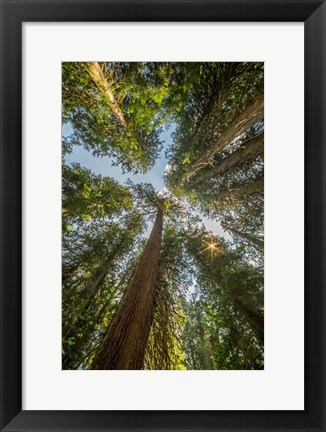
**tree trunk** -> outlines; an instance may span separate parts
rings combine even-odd
[[[262,346],[264,345],[264,316],[260,312],[256,311],[242,301],[242,299],[238,297],[237,298],[231,297],[231,300],[236,308],[246,317],[250,324],[258,339]],[[199,254],[193,251],[195,257],[205,271],[214,282],[218,285],[221,283],[220,278],[215,274],[213,270],[205,261]]]
[[[92,369],[109,370],[123,369],[134,370],[143,368],[144,358],[145,351],[150,331],[154,310],[155,283],[157,278],[163,223],[163,212],[159,210],[151,233],[126,293],[122,300],[115,317],[92,363]]]
[[[209,350],[207,342],[206,342],[204,329],[201,320],[200,312],[198,309],[198,303],[196,306],[197,310],[196,313],[198,328],[200,339],[201,350],[203,355],[205,370],[212,370],[213,368],[212,361],[210,355],[210,350]]]
[[[240,237],[249,241],[259,248],[260,249],[264,249],[264,240],[261,239],[253,235],[246,233],[235,230],[237,229],[232,228],[227,225],[223,224],[222,227],[223,228],[227,231],[231,232],[231,234],[236,235],[234,236]]]
[[[237,307],[240,312],[242,312],[250,323],[252,327],[256,334],[257,338],[263,347],[264,345],[264,317],[258,312],[254,310],[240,299],[237,297],[234,301],[235,306]]]
[[[222,174],[226,171],[233,167],[237,165],[243,164],[244,162],[256,159],[259,156],[263,155],[264,149],[264,132],[261,132],[244,142],[240,147],[207,172],[203,177],[197,180],[191,182],[191,186],[203,184],[206,180]]]
[[[108,82],[104,75],[99,63],[97,62],[92,62],[87,64],[88,73],[98,88],[100,92],[104,95],[107,102],[113,113],[123,127],[127,129],[127,124],[125,120],[124,116],[116,100]]]
[[[81,326],[86,323],[83,319],[79,319],[79,320],[75,325],[74,332],[66,337],[72,337],[75,331],[82,329],[83,334],[82,337],[75,340],[75,351],[78,347],[79,356],[79,360],[83,358],[83,353],[82,353],[85,344],[90,337],[88,333],[84,331]],[[125,276],[123,276],[116,287],[112,291],[106,301],[100,309],[94,316],[94,329],[95,325],[100,323],[104,315],[111,303],[114,297],[118,291],[121,285],[125,279]],[[70,357],[66,355],[63,357],[62,364],[62,369],[68,369],[71,361]],[[76,365],[70,368],[75,369],[80,366],[80,363]],[[88,307],[91,305],[89,303]]]
[[[196,359],[195,354],[193,343],[191,339],[189,341],[189,345],[190,355],[192,367],[193,370],[200,369],[198,366]]]
[[[264,178],[260,178],[260,179],[248,183],[242,184],[236,187],[231,188],[223,191],[217,194],[216,198],[221,201],[232,195],[248,195],[256,193],[258,193],[262,194],[264,190]]]
[[[104,282],[107,276],[110,269],[111,264],[123,249],[124,243],[128,240],[127,233],[125,233],[121,240],[114,248],[110,253],[106,259],[102,264],[93,277],[86,289],[83,295],[83,301],[85,302],[79,315],[83,314],[76,321],[71,323],[67,328],[63,329],[63,333],[65,340],[73,336],[77,330],[81,330],[85,322],[84,317],[91,306],[96,296]]]
[[[246,108],[226,129],[214,143],[209,146],[203,156],[196,161],[190,168],[185,177],[186,182],[203,166],[210,163],[215,154],[222,150],[226,145],[230,143],[264,117],[264,101],[263,94],[260,94],[253,103]]]

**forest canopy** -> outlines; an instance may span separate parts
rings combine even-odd
[[[62,69],[62,369],[229,370],[264,369],[264,64],[260,62],[209,62],[205,63],[151,62],[63,62]],[[95,172],[91,161],[104,161],[104,173]],[[154,186],[154,176],[161,178],[161,189]]]

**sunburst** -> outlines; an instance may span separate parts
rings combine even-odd
[[[210,252],[211,259],[212,261],[213,254],[220,249],[218,247],[218,242],[214,242],[212,238],[208,241],[205,240],[203,241],[206,246],[201,252]]]

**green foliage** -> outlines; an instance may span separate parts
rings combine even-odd
[[[63,282],[62,322],[63,336],[63,369],[73,369],[87,366],[92,354],[114,313],[118,302],[125,290],[135,262],[134,249],[143,228],[143,219],[138,212],[132,211],[125,218],[114,221],[98,221],[76,225],[63,239],[63,262],[62,266]]]
[[[181,336],[186,317],[183,311],[181,299],[184,294],[187,285],[190,281],[182,241],[179,234],[171,224],[165,228],[159,265],[159,272],[156,285],[155,310],[152,327],[145,358],[145,364],[147,369],[168,370],[172,369],[177,370],[187,369],[184,364],[186,355],[183,350],[181,344]]]
[[[160,132],[174,122],[173,143],[167,151],[169,166],[165,175],[165,193],[158,193],[150,183],[127,183],[123,186],[111,177],[98,176],[77,164],[62,166],[62,282],[63,369],[88,369],[111,324],[134,273],[146,243],[144,232],[149,221],[153,220],[159,209],[165,215],[155,293],[152,325],[145,355],[144,368],[153,370],[212,369],[263,369],[264,330],[263,251],[264,198],[263,115],[237,135],[237,121],[261,99],[263,92],[263,63],[163,63],[146,62],[126,63],[62,63],[63,83],[62,88],[63,122],[72,125],[73,135],[63,138],[62,147],[63,158],[72,151],[73,145],[81,145],[94,155],[108,157],[124,171],[136,173],[148,171],[155,163],[161,149]],[[232,242],[216,236],[200,225],[200,215],[219,221],[231,237]],[[217,144],[223,135],[233,137],[221,145]]]
[[[69,140],[72,145],[82,145],[96,156],[109,156],[126,171],[145,172],[151,168],[161,148],[159,137],[162,128],[182,106],[189,84],[178,79],[177,67],[170,63],[108,63],[100,64],[103,75],[103,82],[110,90],[115,100],[114,106],[119,110],[124,122],[120,121],[102,88],[92,79],[89,68],[93,65],[89,63],[74,63],[64,62],[62,68],[62,75],[63,79],[62,88],[63,122],[69,122],[73,127],[74,133]]]
[[[219,220],[228,230],[238,243],[244,241],[252,258],[262,261],[262,255],[248,239],[262,238],[264,201],[263,196],[263,131],[264,127],[263,116],[240,135],[236,137],[236,124],[234,134],[236,138],[222,147],[214,147],[223,133],[262,95],[263,77],[263,63],[209,63],[200,65],[203,80],[195,87],[180,117],[173,137],[174,141],[169,153],[169,168],[165,179],[169,188],[177,197],[186,199],[204,215],[212,219]],[[244,233],[246,237],[241,239],[240,233]]]
[[[132,206],[132,196],[129,190],[111,178],[93,175],[90,170],[83,168],[78,164],[73,164],[72,166],[62,165],[62,209],[64,226],[66,227],[68,221],[81,218],[86,221],[90,221],[95,218],[110,216],[114,214],[118,215],[125,211],[130,210]]]
[[[185,306],[188,318],[183,337],[185,350],[187,354],[188,368],[207,369],[207,352],[213,369],[259,369],[263,367],[263,275],[261,270],[249,265],[221,239],[212,237],[203,231],[189,237],[187,247],[190,255],[194,261],[194,265],[198,272],[195,279],[195,290],[189,303]],[[206,244],[217,244],[212,255]]]

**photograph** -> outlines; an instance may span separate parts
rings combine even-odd
[[[232,0],[232,7],[224,0],[160,0],[152,2],[140,0],[33,0],[16,1],[0,0],[2,65],[1,70],[1,179],[2,211],[0,381],[0,432],[22,431],[67,432],[213,432],[326,432],[325,258],[326,178],[325,150],[326,0],[267,1]]]
[[[62,370],[264,370],[264,62],[169,62],[75,61],[62,63],[62,258]]]

